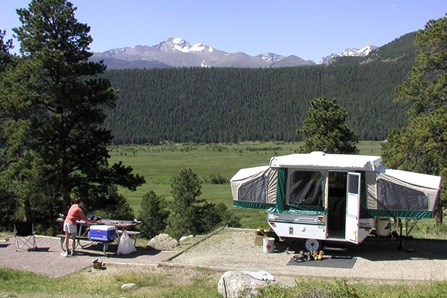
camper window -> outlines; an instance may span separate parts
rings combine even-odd
[[[308,206],[323,207],[323,202],[322,197],[323,191],[323,185],[324,177],[322,173],[318,171],[289,171],[288,180],[288,189],[287,204],[294,206]]]

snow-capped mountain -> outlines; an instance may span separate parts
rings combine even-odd
[[[184,53],[201,52],[207,51],[211,53],[215,50],[213,48],[206,45],[202,43],[198,43],[191,46],[191,44],[183,39],[181,38],[176,37],[174,38],[170,38],[163,42],[161,42],[157,45],[152,47],[153,48],[163,52],[182,52]]]
[[[269,53],[262,54],[255,56],[257,57],[268,63],[274,63],[279,61],[283,59],[284,57],[284,56],[268,52]]]
[[[248,55],[242,52],[230,53],[223,51],[202,43],[197,43],[192,45],[187,41],[178,37],[172,37],[153,46],[142,45],[138,45],[134,47],[129,47],[112,49],[101,53],[94,53],[91,59],[95,61],[103,60],[109,69],[118,68],[156,68],[179,67],[230,67],[253,68],[294,67],[300,66],[317,64],[311,60],[305,60],[294,55],[284,56],[270,52],[254,56]],[[338,54],[332,54],[321,59],[320,64],[328,64],[337,57],[344,56],[365,56],[378,47],[371,46],[367,46],[361,49],[348,48]]]
[[[337,57],[345,57],[349,56],[354,57],[363,57],[368,55],[373,51],[379,47],[368,45],[360,49],[352,48],[348,48],[337,54],[333,53],[325,57],[322,57],[319,63],[320,64],[329,64],[334,61]]]
[[[289,58],[292,64],[287,66],[311,65],[316,63],[309,60],[307,61],[295,56],[284,57],[284,56],[272,53],[268,53],[255,56],[251,56],[241,52],[233,53],[228,53],[202,43],[192,45],[187,41],[181,38],[176,37],[172,37],[164,41],[152,46],[148,46],[138,45],[134,47],[129,47],[113,49],[100,53],[94,53],[92,60],[96,61],[103,60],[106,65],[110,68],[152,68],[156,67],[160,68],[165,67],[232,67],[255,68],[264,68],[273,67],[285,58]],[[141,67],[137,66],[141,63]]]

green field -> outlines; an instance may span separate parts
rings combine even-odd
[[[213,184],[209,183],[210,176],[218,175],[228,180],[241,168],[267,165],[272,156],[297,153],[301,143],[281,143],[249,142],[237,144],[177,144],[154,146],[113,146],[109,148],[112,163],[121,161],[127,166],[132,166],[134,172],[146,178],[146,183],[134,192],[131,192],[123,189],[119,191],[127,198],[137,217],[143,195],[152,189],[157,195],[171,199],[171,178],[175,177],[183,169],[191,169],[203,180],[201,197],[213,203],[223,203],[242,217],[241,223],[245,227],[258,227],[265,224],[265,212],[245,209],[236,209],[232,207],[232,197],[229,183],[223,184]],[[381,149],[381,142],[366,141],[359,144],[360,154],[369,155],[380,155]]]

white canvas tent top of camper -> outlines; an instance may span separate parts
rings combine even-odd
[[[244,202],[238,207],[265,209],[274,206],[276,202],[277,171],[273,170],[267,166],[261,166],[257,167],[240,169],[230,180],[231,184],[232,194],[234,202]]]
[[[439,193],[442,177],[411,172],[388,169],[383,165],[381,156],[374,156],[339,154],[326,154],[322,152],[313,152],[308,154],[294,154],[272,157],[269,166],[242,169],[235,174],[231,181],[234,206],[245,208],[270,209],[274,213],[296,212],[296,207],[287,205],[287,180],[285,172],[298,170],[321,171],[326,177],[330,171],[363,172],[365,176],[365,192],[362,196],[363,205],[369,215],[376,218],[385,217],[422,218],[432,217],[439,200]],[[304,211],[304,209],[298,206],[298,210]]]
[[[441,184],[441,177],[439,176],[428,175],[419,173],[384,168],[383,170],[383,174],[408,183],[414,185],[418,185],[427,188],[435,190],[440,188]]]
[[[382,158],[379,156],[353,155],[341,154],[327,154],[321,151],[318,151],[307,154],[293,154],[282,156],[272,157],[270,161],[270,167],[275,168],[297,168],[320,169],[336,170],[337,169],[353,170],[374,171],[382,165]]]
[[[382,168],[376,177],[376,193],[375,202],[368,201],[371,214],[378,216],[391,214],[394,217],[419,218],[424,218],[433,217],[439,201],[439,194],[442,179],[441,176],[437,176],[405,171]]]

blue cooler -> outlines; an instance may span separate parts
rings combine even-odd
[[[89,240],[98,241],[102,241],[107,242],[112,241],[115,239],[116,235],[116,228],[115,226],[103,225],[92,225],[91,227],[90,225],[89,236]]]

